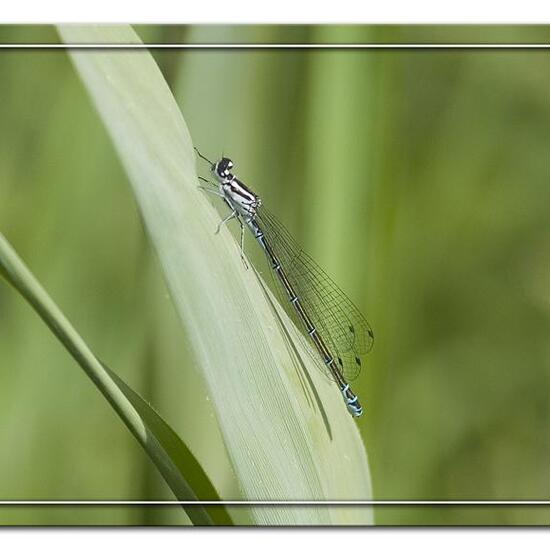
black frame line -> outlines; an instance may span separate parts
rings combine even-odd
[[[29,50],[36,49],[59,50],[73,49],[88,50],[108,49],[129,50],[171,49],[210,50],[224,49],[247,50],[259,49],[298,50],[331,49],[354,50],[362,49],[369,50],[526,50],[550,50],[550,43],[462,43],[456,44],[434,43],[371,43],[351,44],[347,43],[311,44],[290,43],[286,44],[276,43],[271,44],[265,43],[210,44],[204,43],[188,44],[160,43],[146,44],[142,43],[134,44],[109,43],[103,44],[84,43],[80,44],[66,44],[44,43],[36,44],[14,43],[12,44],[0,44],[0,50]],[[517,500],[513,499],[496,500],[406,500],[382,499],[380,500],[293,500],[289,501],[273,500],[266,501],[260,500],[190,500],[70,500],[0,500],[0,506],[58,506],[75,505],[79,506],[96,505],[116,506],[123,505],[141,506],[148,505],[179,505],[191,506],[195,505],[230,506],[444,506],[550,506],[550,499]]]
[[[145,44],[141,43],[111,43],[99,44],[85,43],[69,44],[43,43],[37,44],[11,43],[9,44],[0,44],[0,49],[79,49],[88,50],[103,49],[187,49],[305,49],[338,49],[351,50],[362,49],[385,50],[425,49],[444,50],[448,49],[481,50],[503,50],[514,49],[523,50],[546,49],[550,50],[550,43],[461,43],[457,44],[441,43],[364,43],[357,44],[343,43],[313,44],[289,43],[235,43],[225,44],[193,43],[186,44],[164,43]]]

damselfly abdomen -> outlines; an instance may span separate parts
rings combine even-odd
[[[241,228],[241,253],[244,248],[244,224],[248,227],[266,254],[287,299],[287,311],[293,312],[298,321],[299,327],[313,343],[321,370],[337,383],[350,413],[356,417],[361,416],[363,410],[357,397],[350,388],[349,382],[357,377],[361,369],[362,358],[372,347],[374,339],[373,333],[367,321],[353,303],[312,259],[299,248],[288,232],[263,206],[260,197],[253,192],[231,172],[234,165],[229,158],[224,157],[213,163],[196,150],[198,154],[211,165],[211,170],[217,182],[216,189],[205,189],[220,196],[232,211],[220,224],[217,230],[225,223],[234,218],[239,221]]]

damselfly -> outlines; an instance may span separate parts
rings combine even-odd
[[[361,416],[363,410],[357,397],[350,388],[349,382],[359,375],[362,363],[361,358],[371,349],[374,339],[373,333],[367,321],[351,301],[312,259],[299,248],[288,232],[262,205],[261,198],[253,192],[231,172],[234,166],[233,162],[226,156],[212,163],[197,150],[200,157],[209,163],[217,184],[204,180],[215,185],[215,189],[202,188],[221,197],[230,209],[230,214],[218,224],[217,233],[221,226],[234,218],[239,221],[241,229],[241,253],[244,260],[244,224],[248,227],[264,251],[288,299],[286,309],[297,316],[299,328],[311,339],[317,353],[321,370],[337,383],[350,413],[356,417]]]

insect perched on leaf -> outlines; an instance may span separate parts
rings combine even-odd
[[[358,376],[362,365],[362,357],[371,350],[374,340],[372,329],[358,309],[344,293],[330,278],[296,243],[289,233],[277,219],[265,209],[260,198],[232,173],[234,165],[230,158],[224,157],[214,163],[197,151],[198,155],[210,164],[212,173],[217,181],[216,187],[204,189],[221,197],[230,209],[230,214],[218,224],[217,233],[221,226],[234,218],[241,224],[241,254],[244,260],[244,226],[247,226],[264,251],[287,298],[286,309],[297,318],[298,325],[313,343],[321,370],[336,382],[343,396],[349,412],[355,417],[361,416],[363,409],[357,397],[351,389],[349,383]]]

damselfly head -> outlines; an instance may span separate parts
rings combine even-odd
[[[221,182],[225,181],[231,176],[230,172],[234,165],[230,158],[222,157],[223,158],[213,165],[212,170],[217,179]]]

